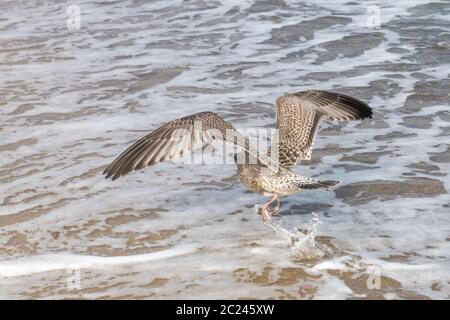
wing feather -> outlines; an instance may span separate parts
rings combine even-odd
[[[170,122],[150,133],[137,141],[116,158],[103,172],[107,179],[111,177],[114,180],[134,170],[138,170],[156,163],[174,158],[188,152],[192,152],[197,148],[201,147],[205,144],[220,140],[234,144],[247,152],[257,155],[253,148],[250,145],[248,139],[244,137],[230,124],[213,112],[200,112]],[[233,141],[226,141],[231,132],[227,130],[231,130]],[[221,134],[211,134],[212,131]]]
[[[363,119],[372,117],[372,110],[367,104],[355,98],[342,94],[324,91],[314,90],[310,90],[286,95],[279,97],[276,102],[277,110],[278,143],[279,165],[287,168],[294,166],[303,160],[310,159],[314,141],[321,119],[343,121]]]

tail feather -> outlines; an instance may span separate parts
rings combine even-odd
[[[328,190],[340,184],[340,181],[327,180],[325,181],[318,180],[313,182],[300,185],[300,188],[307,190],[318,189],[328,189]]]

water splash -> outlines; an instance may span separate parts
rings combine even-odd
[[[319,226],[322,222],[316,213],[312,212],[312,217],[309,222],[305,225],[300,225],[296,226],[292,231],[280,224],[284,224],[285,220],[278,223],[272,222],[267,225],[277,233],[287,239],[289,244],[289,250],[292,257],[299,258],[310,258],[315,257],[322,256],[322,251],[318,247],[315,240]]]

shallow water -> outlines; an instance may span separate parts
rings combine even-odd
[[[450,6],[448,1],[376,1],[372,2],[304,1],[100,1],[1,1],[0,73],[0,108],[2,123],[0,130],[0,298],[319,298],[450,298],[450,182],[447,176],[450,168],[450,77]],[[253,207],[266,199],[245,191],[232,165],[197,166],[179,163],[165,163],[111,182],[102,178],[101,170],[130,143],[165,121],[202,110],[216,111],[239,128],[273,127],[275,98],[281,94],[314,88],[348,93],[369,103],[375,111],[373,120],[343,124],[322,124],[312,159],[296,169],[300,174],[343,181],[334,192],[309,192],[283,199],[282,216],[275,220],[277,232],[262,224]],[[72,30],[66,24],[68,6],[76,3],[81,10],[81,28]],[[368,5],[379,5],[381,24],[378,28],[367,28]]]

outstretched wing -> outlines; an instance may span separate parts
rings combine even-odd
[[[344,121],[351,120],[363,119],[372,117],[372,110],[368,105],[352,97],[342,94],[316,90],[311,90],[285,95],[278,98],[276,102],[277,109],[278,145],[278,151],[279,165],[286,167],[290,167],[294,166],[303,160],[310,159],[315,136],[321,119]]]
[[[227,122],[215,113],[211,112],[200,112],[167,123],[139,140],[128,148],[111,163],[103,172],[107,178],[111,177],[114,180],[134,170],[138,170],[156,163],[174,158],[187,152],[191,152],[204,145],[216,141],[224,141],[233,143],[244,150],[250,151],[248,139],[244,137]]]

